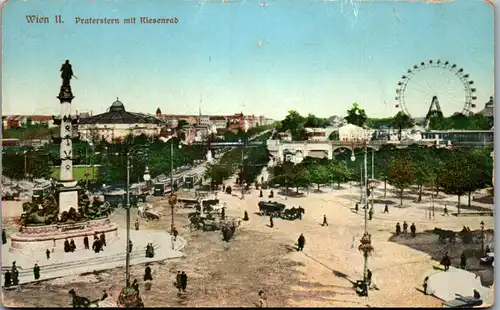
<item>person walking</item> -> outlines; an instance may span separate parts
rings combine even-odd
[[[48,260],[49,258],[50,260],[50,256],[51,252],[48,248],[45,253]]]
[[[323,222],[322,226],[328,226],[328,224],[327,219],[325,214],[323,217]]]
[[[444,212],[443,217],[445,215],[449,216],[447,205],[445,205],[444,208]]]
[[[462,252],[460,259],[460,268],[465,270],[466,268],[467,262],[467,258],[465,254],[465,252]]]
[[[35,263],[33,270],[34,274],[34,279],[37,280],[40,278],[40,267]]]
[[[89,249],[89,241],[88,236],[85,236],[83,240],[84,245],[84,249]]]
[[[396,225],[396,235],[399,235],[401,232],[401,227],[399,221]]]
[[[8,269],[4,275],[4,287],[8,287],[12,285],[12,274]]]
[[[181,282],[182,290],[185,294],[187,286],[187,282],[188,278],[186,273],[183,271],[182,270],[181,277]]]
[[[135,224],[135,230],[138,231],[139,229],[140,223],[139,225],[139,220],[140,219],[136,218],[135,222],[134,226]]]
[[[106,241],[105,234],[103,233],[101,233],[100,238],[99,238],[101,242],[102,245],[105,246],[106,246]]]
[[[2,229],[2,244],[6,244],[7,242],[7,237],[5,229]]]
[[[260,290],[258,294],[259,298],[259,302],[258,307],[262,308],[267,307],[267,299],[265,295],[263,290]]]
[[[388,204],[385,204],[384,211],[383,213],[389,213]]]
[[[128,249],[129,253],[131,253],[133,248],[133,244],[131,240],[129,240]]]
[[[403,226],[403,233],[406,234],[408,229],[408,225],[406,221],[404,221]]]
[[[451,264],[451,261],[448,255],[448,252],[446,252],[441,261],[440,264],[444,266],[444,270],[445,272],[448,271]]]
[[[359,205],[357,202],[355,205],[355,212],[358,213],[359,209]]]
[[[297,251],[303,251],[305,243],[305,237],[301,234],[298,239],[298,246]]]
[[[273,220],[273,216],[271,214],[270,217],[270,227],[273,228],[274,226]]]
[[[412,225],[410,227],[411,234],[412,238],[415,238],[416,234],[416,227],[414,223],[412,223]]]
[[[373,208],[370,208],[368,214],[369,220],[372,220],[373,216],[373,211],[374,213]]]
[[[176,284],[175,284],[178,289],[179,293],[181,293],[182,289],[182,276],[181,271],[178,271],[177,275],[176,276]]]

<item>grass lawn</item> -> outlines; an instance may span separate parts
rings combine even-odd
[[[85,173],[86,167],[73,167],[73,174],[74,180],[85,180]],[[91,180],[96,178],[98,174],[99,167],[88,167],[87,170],[89,174],[88,179]],[[51,177],[55,179],[59,179],[59,175],[60,169],[59,167],[53,167]]]

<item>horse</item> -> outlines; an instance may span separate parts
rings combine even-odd
[[[100,300],[98,299],[91,301],[87,298],[86,297],[78,296],[74,290],[75,289],[71,289],[68,293],[71,295],[72,299],[72,304],[73,308],[88,308],[93,304],[97,306],[98,306],[97,302]]]

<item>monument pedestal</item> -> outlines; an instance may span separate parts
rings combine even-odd
[[[111,241],[118,237],[118,225],[110,221],[108,217],[101,219],[93,220],[69,224],[41,225],[31,225],[21,228],[20,232],[10,236],[11,241],[10,252],[29,250],[41,251],[45,252],[47,249],[58,248],[62,249],[64,246],[64,241],[73,239],[76,244],[83,244],[83,240],[86,235],[89,239],[90,246],[92,244],[94,235],[104,233],[107,241]]]
[[[59,214],[65,211],[69,212],[70,208],[74,208],[78,212],[78,203],[79,193],[82,189],[78,186],[76,187],[77,181],[73,181],[71,182],[61,182],[62,186],[58,187],[57,192],[58,201],[59,209]]]

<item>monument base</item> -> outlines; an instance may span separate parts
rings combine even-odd
[[[109,218],[103,218],[101,219],[93,220],[69,224],[41,225],[37,225],[22,227],[20,232],[10,236],[11,241],[10,252],[29,250],[36,250],[45,252],[48,249],[57,248],[64,249],[64,241],[73,239],[78,244],[83,244],[83,240],[86,235],[89,239],[89,244],[92,245],[94,235],[104,233],[107,241],[111,241],[118,237],[118,225],[110,221]]]
[[[76,186],[75,182],[63,183],[61,182],[62,186],[57,188],[57,193],[59,209],[59,214],[65,211],[69,212],[70,208],[74,208],[77,212],[78,208],[78,204],[79,194],[82,189],[78,186]]]

